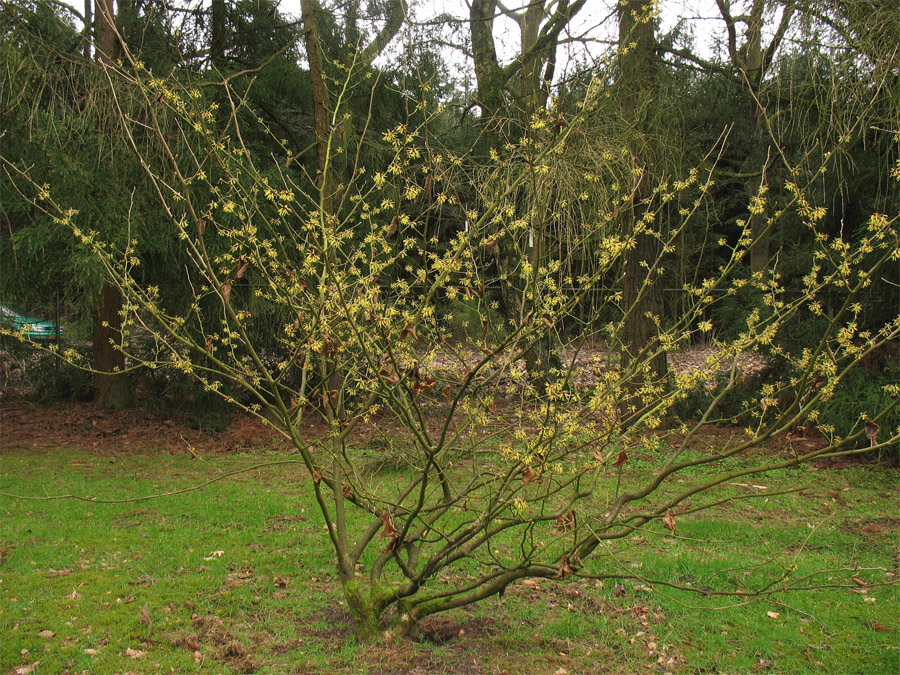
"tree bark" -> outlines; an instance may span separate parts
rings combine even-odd
[[[482,122],[489,133],[496,132],[503,110],[503,74],[498,62],[493,33],[494,16],[497,8],[497,0],[473,0],[470,7],[470,29],[477,90],[478,104],[480,108]],[[493,143],[493,138],[488,142]]]
[[[93,5],[92,0],[84,0],[84,32],[85,36],[84,51],[84,56],[87,60],[92,58],[92,42],[94,38],[93,21]]]
[[[128,407],[131,403],[131,392],[127,375],[121,372],[125,368],[124,354],[113,346],[121,342],[121,320],[119,312],[122,306],[121,295],[117,287],[109,283],[105,283],[101,290],[98,306],[94,313],[93,319],[94,329],[93,334],[94,356],[93,360],[95,372],[94,379],[94,401],[99,407],[119,410]]]
[[[619,4],[619,41],[620,47],[618,85],[622,115],[632,126],[631,155],[641,172],[631,203],[625,214],[627,231],[634,237],[634,246],[624,254],[622,300],[624,311],[621,358],[623,370],[646,360],[650,372],[636,373],[633,379],[632,394],[648,376],[653,381],[666,385],[668,374],[666,355],[659,350],[658,327],[648,315],[660,317],[663,304],[662,287],[651,271],[661,252],[658,239],[649,233],[640,230],[651,199],[654,171],[653,160],[640,136],[653,124],[650,114],[653,92],[657,85],[659,67],[653,18],[649,17],[650,3],[646,0],[630,0]],[[628,405],[640,410],[640,403],[632,397]]]
[[[494,17],[501,4],[496,0],[473,0],[470,6],[470,27],[477,88],[477,98],[481,113],[481,154],[485,156],[508,140],[515,142],[527,130],[532,115],[546,106],[548,92],[543,78],[551,72],[557,45],[558,32],[580,8],[582,3],[571,6],[565,1],[549,21],[544,0],[531,3],[520,13],[508,13],[518,24],[520,32],[520,52],[516,61],[505,67],[500,67],[493,33]],[[499,272],[502,305],[508,318],[521,320],[532,311],[533,303],[527,299],[527,282],[518,271],[525,259],[537,270],[547,263],[544,216],[550,191],[539,186],[530,197],[522,199],[524,209],[529,209],[531,223],[526,242],[520,244],[508,237],[496,245],[493,253]],[[542,393],[556,378],[551,370],[562,365],[550,330],[547,335],[541,336],[523,356],[530,383]],[[508,87],[515,97],[508,103],[505,93]]]
[[[764,72],[762,44],[762,32],[764,0],[754,0],[746,30],[746,40],[740,55],[739,65],[743,71],[748,119],[752,120],[751,147],[749,158],[752,163],[751,172],[761,169],[765,161],[766,149],[764,122],[765,112],[761,110],[756,99]],[[769,262],[769,240],[764,213],[751,213],[749,219],[752,240],[751,259],[751,268],[755,273],[765,270]],[[756,196],[764,180],[765,171],[759,179],[751,178],[745,185],[748,203]]]
[[[766,113],[759,100],[761,85],[797,9],[796,3],[792,0],[784,3],[781,16],[770,41],[764,47],[762,39],[765,25],[765,13],[767,2],[771,5],[771,0],[753,0],[748,16],[736,17],[731,14],[730,5],[726,0],[716,0],[721,16],[725,22],[728,35],[728,49],[733,68],[738,72],[742,82],[744,104],[748,121],[752,126],[750,134],[750,151],[748,155],[748,172],[761,171],[761,178],[751,178],[743,186],[749,203],[756,197],[765,180],[765,166],[768,160],[769,146],[766,136]],[[749,223],[752,242],[750,261],[752,271],[759,272],[766,270],[770,262],[770,247],[769,226],[764,213],[750,212]],[[738,26],[741,22],[745,25],[743,43],[738,45]]]
[[[117,287],[105,281],[99,293],[98,305],[93,314],[93,329],[94,400],[97,405],[104,408],[121,409],[128,407],[131,402],[131,393],[127,376],[119,371],[124,370],[124,355],[113,346],[121,342],[121,318],[119,313],[122,306],[121,295]],[[118,37],[116,32],[113,0],[96,0],[98,32],[96,36],[97,46],[97,61],[110,64],[116,60]]]
[[[226,39],[226,17],[227,13],[226,0],[212,0],[211,5],[210,59],[214,68],[221,69],[225,63]]]
[[[116,55],[116,43],[117,39],[114,21],[115,19],[113,0],[96,0],[98,29],[96,37],[98,52],[97,57],[99,61],[107,63],[113,63]]]

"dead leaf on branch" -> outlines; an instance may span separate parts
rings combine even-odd
[[[235,274],[235,279],[241,279],[245,274],[249,266],[249,261],[242,259],[239,264]]]
[[[323,475],[318,471],[313,471],[312,476],[313,481],[315,485],[319,485],[323,477]]]
[[[344,499],[349,499],[352,494],[352,489],[350,485],[345,484],[342,488],[342,495]]]
[[[574,510],[570,510],[566,515],[556,519],[555,522],[560,531],[565,532],[573,530],[576,524],[576,516]]]
[[[523,485],[527,485],[534,480],[537,476],[537,474],[530,465],[526,465],[522,471],[522,477]]]
[[[623,448],[620,452],[616,460],[613,464],[613,466],[619,467],[623,465],[627,461],[628,457],[626,452]]]
[[[321,392],[322,405],[325,409],[330,405],[337,406],[340,398],[340,392],[335,389],[328,390],[324,389]]]
[[[877,445],[877,438],[881,429],[879,425],[871,421],[867,421],[865,427],[865,431],[866,435],[870,442],[870,445],[873,446]]]
[[[676,520],[674,515],[671,510],[668,510],[662,520],[663,526],[674,533],[676,530]]]
[[[402,330],[400,334],[400,338],[403,339],[407,336],[411,337],[414,342],[418,339],[414,322],[410,321]]]
[[[390,513],[386,513],[380,518],[383,524],[383,528],[381,532],[381,536],[384,537],[397,538],[398,533],[393,524],[392,517]]]
[[[567,556],[563,555],[560,560],[559,569],[556,576],[557,579],[564,579],[573,574],[574,572],[568,561]]]
[[[385,237],[389,238],[394,235],[397,231],[399,226],[400,220],[398,215],[394,215],[385,233]]]

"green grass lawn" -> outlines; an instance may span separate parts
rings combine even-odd
[[[155,500],[113,504],[69,500],[35,501],[1,497],[0,664],[1,673],[548,673],[900,673],[900,622],[898,618],[898,510],[897,471],[881,467],[807,468],[753,478],[771,492],[797,484],[811,487],[793,495],[733,503],[691,519],[680,518],[675,536],[657,527],[614,545],[587,566],[595,574],[616,571],[706,590],[704,595],[636,580],[526,581],[474,608],[428,619],[414,640],[358,647],[330,562],[329,545],[299,464],[282,463],[224,479],[204,489]],[[3,450],[0,491],[31,496],[68,494],[121,499],[190,487],[224,472],[291,457],[273,453],[211,456],[208,460],[165,454],[100,455],[64,448]],[[792,581],[823,569],[806,584],[824,588],[752,599],[709,594],[714,591],[756,586],[789,570]],[[735,495],[760,488],[737,485],[728,487]]]

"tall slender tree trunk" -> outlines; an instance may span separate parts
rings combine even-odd
[[[762,32],[764,0],[754,0],[747,27],[745,47],[743,51],[743,72],[747,115],[752,124],[751,149],[749,156],[751,172],[761,170],[760,177],[748,180],[745,185],[748,203],[757,195],[765,179],[764,165],[767,158],[768,149],[765,136],[765,112],[761,110],[757,100],[764,70],[762,43]],[[751,254],[751,271],[758,272],[765,270],[769,263],[769,240],[765,214],[751,212],[749,219],[752,242]]]
[[[94,376],[94,398],[97,405],[104,408],[121,409],[129,406],[131,402],[131,392],[127,376],[123,372],[125,365],[124,355],[114,347],[121,342],[121,316],[122,300],[120,290],[109,282],[104,282],[100,292],[97,307],[93,314]],[[113,0],[96,0],[98,33],[97,34],[97,60],[102,63],[114,63],[117,50],[117,40]]]
[[[101,290],[98,306],[93,315],[94,379],[94,401],[100,407],[119,410],[131,406],[131,392],[127,375],[121,372],[125,366],[124,355],[114,346],[121,342],[121,323],[120,312],[122,305],[121,295],[117,287],[106,282]]]
[[[93,14],[93,5],[92,0],[84,0],[84,33],[85,37],[84,48],[84,56],[87,60],[92,58],[92,42],[94,38],[94,28],[93,23],[94,19]]]
[[[747,165],[751,174],[760,171],[760,178],[752,178],[743,185],[749,203],[756,195],[765,181],[765,170],[770,146],[767,141],[766,114],[760,103],[760,92],[764,78],[773,61],[774,57],[790,26],[800,4],[795,0],[752,0],[748,13],[741,16],[732,16],[730,0],[715,0],[728,32],[727,46],[732,65],[742,79],[744,104],[748,123],[752,125]],[[752,245],[750,259],[752,271],[759,272],[767,269],[770,262],[770,248],[769,225],[764,214],[751,212],[749,222]],[[775,14],[779,7],[781,12],[777,25],[771,24],[770,29],[765,31],[767,15]],[[743,44],[738,45],[738,33],[742,25],[744,33]],[[763,44],[763,33],[772,34],[767,45]]]
[[[334,214],[334,203],[337,184],[335,169],[330,162],[330,153],[329,144],[334,141],[337,134],[333,134],[329,106],[317,17],[318,4],[316,0],[301,0],[301,16],[304,27],[304,36],[310,75],[314,109],[317,169],[316,184],[320,191],[319,206],[322,212],[322,219],[326,226]],[[331,413],[325,409],[326,415],[330,417],[332,413],[338,418],[342,416],[341,394],[343,386],[343,373],[331,363],[323,364],[322,375],[327,378],[324,408],[331,406]],[[335,392],[336,396],[333,400],[330,392]]]
[[[507,140],[516,141],[521,134],[527,133],[532,115],[546,106],[548,91],[544,84],[544,76],[551,76],[556,46],[556,41],[550,41],[543,50],[528,51],[537,41],[547,10],[543,1],[531,2],[517,17],[520,32],[522,65],[513,87],[517,96],[510,106],[503,91],[510,77],[499,64],[493,33],[494,20],[499,6],[498,0],[473,0],[470,5],[470,26],[477,85],[477,98],[481,113],[480,153],[486,158],[491,150],[499,150]],[[525,260],[535,269],[541,268],[547,261],[545,213],[549,211],[547,202],[551,191],[538,184],[533,193],[520,195],[523,208],[530,212],[530,225],[526,241],[520,242],[506,236],[493,247],[493,256],[497,266],[502,306],[508,318],[521,320],[532,312],[535,304],[528,296],[528,282],[519,271]],[[562,366],[552,328],[541,337],[522,355],[530,382],[541,393],[557,379],[553,370]]]
[[[332,200],[334,180],[328,168],[328,146],[331,133],[331,125],[328,110],[328,93],[326,85],[317,18],[318,3],[314,0],[301,0],[301,16],[304,27],[304,38],[310,75],[314,112],[317,165],[317,186],[322,194],[320,207],[330,216],[333,212]]]
[[[97,23],[96,40],[98,52],[97,57],[100,62],[114,63],[116,51],[116,34],[114,22],[115,18],[113,0],[96,0]]]
[[[210,59],[214,67],[220,69],[225,65],[226,37],[226,17],[227,13],[226,0],[212,0],[211,4]]]
[[[622,303],[625,311],[622,334],[622,365],[625,369],[646,361],[649,371],[634,377],[632,395],[647,377],[666,386],[668,375],[666,355],[659,350],[658,329],[651,316],[661,317],[663,287],[650,271],[661,253],[658,238],[642,230],[643,219],[649,207],[654,177],[654,162],[640,136],[653,124],[650,112],[653,93],[657,86],[659,64],[656,54],[654,22],[651,16],[652,0],[629,0],[619,4],[619,40],[620,46],[618,86],[622,115],[632,126],[631,154],[641,173],[631,204],[624,214],[628,231],[634,238],[634,246],[624,254]],[[633,394],[625,408],[640,409],[640,403]]]

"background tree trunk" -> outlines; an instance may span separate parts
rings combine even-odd
[[[101,288],[97,308],[93,314],[94,376],[94,400],[97,405],[104,408],[121,409],[128,407],[131,402],[130,386],[126,375],[115,372],[124,370],[124,355],[113,346],[121,342],[121,319],[119,314],[122,304],[121,295],[118,288],[106,281]],[[97,59],[102,63],[114,63],[117,51],[117,40],[113,0],[96,0],[99,30],[97,37],[98,50]]]
[[[225,0],[212,0],[211,5],[210,57],[211,62],[214,67],[220,69],[225,64],[226,38],[226,19],[227,9]]]
[[[626,368],[645,359],[659,348],[657,327],[647,314],[660,317],[663,304],[662,287],[658,280],[648,278],[648,273],[661,253],[658,239],[651,234],[638,231],[649,206],[654,180],[654,163],[642,138],[643,133],[651,130],[652,120],[649,110],[653,92],[657,88],[659,64],[656,49],[654,21],[651,17],[652,3],[647,0],[629,0],[619,4],[619,69],[617,85],[623,119],[632,125],[631,153],[637,169],[642,171],[631,203],[624,213],[626,230],[635,237],[634,246],[624,254],[622,306],[625,310],[622,333],[622,367]],[[666,382],[668,374],[666,353],[659,353],[649,358],[650,376],[654,381]]]
[[[101,290],[98,307],[94,313],[93,321],[94,367],[94,398],[97,405],[104,408],[121,409],[128,407],[131,403],[131,393],[127,375],[118,371],[123,370],[125,365],[124,356],[114,345],[119,344],[121,340],[121,321],[119,313],[122,305],[121,295],[117,287],[106,282]]]
[[[115,18],[113,0],[96,0],[97,20],[98,29],[97,31],[96,40],[98,51],[97,57],[99,61],[109,63],[114,62],[116,51],[116,34],[114,22]]]
[[[93,21],[94,21],[93,12],[93,5],[92,0],[84,0],[84,34],[85,38],[84,43],[84,56],[87,60],[92,58],[92,42],[94,38]]]

